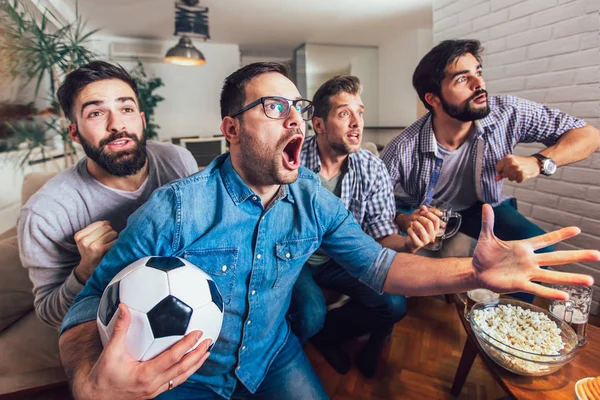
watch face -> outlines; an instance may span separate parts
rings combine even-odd
[[[546,159],[543,164],[543,167],[544,171],[547,175],[551,175],[555,173],[557,169],[557,165],[556,164],[553,160],[549,159]]]

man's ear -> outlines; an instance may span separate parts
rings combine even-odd
[[[147,125],[144,112],[140,112],[140,115],[142,119],[143,127],[144,131],[146,128],[146,123]]]
[[[241,124],[239,119],[228,116],[223,118],[220,127],[221,131],[227,140],[230,144],[239,143],[239,137],[241,129]]]
[[[68,126],[69,135],[72,141],[80,144],[81,143],[80,141],[79,134],[77,129],[77,125],[74,123],[70,123]]]
[[[436,108],[440,106],[441,103],[439,97],[436,95],[432,93],[426,93],[425,96],[425,100],[432,108]]]
[[[322,134],[325,130],[325,124],[323,118],[319,117],[313,117],[312,122],[313,126],[313,130],[314,128],[316,134]]]

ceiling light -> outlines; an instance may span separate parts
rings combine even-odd
[[[199,0],[180,0],[175,3],[176,12],[175,15],[175,31],[174,35],[181,36],[179,43],[168,51],[164,59],[165,62],[187,66],[195,66],[204,65],[206,62],[204,55],[193,45],[191,37],[195,37],[205,39],[210,38],[208,30],[208,7],[198,7]]]

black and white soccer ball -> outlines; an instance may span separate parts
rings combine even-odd
[[[204,333],[196,345],[209,337],[215,343],[220,333],[224,311],[222,297],[214,281],[201,269],[185,260],[177,257],[145,257],[134,262],[118,273],[111,281],[103,293],[97,315],[97,324],[102,342],[105,347],[112,335],[117,317],[118,304],[123,303],[130,308],[131,322],[126,338],[126,347],[130,354],[139,361],[145,361],[153,358],[169,348],[189,332],[199,329]]]

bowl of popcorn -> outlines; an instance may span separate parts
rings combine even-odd
[[[577,335],[571,327],[548,311],[528,303],[508,298],[502,298],[498,300],[478,303],[471,308],[468,319],[480,345],[484,350],[497,364],[514,373],[525,376],[542,376],[554,373],[575,357],[578,343]]]

